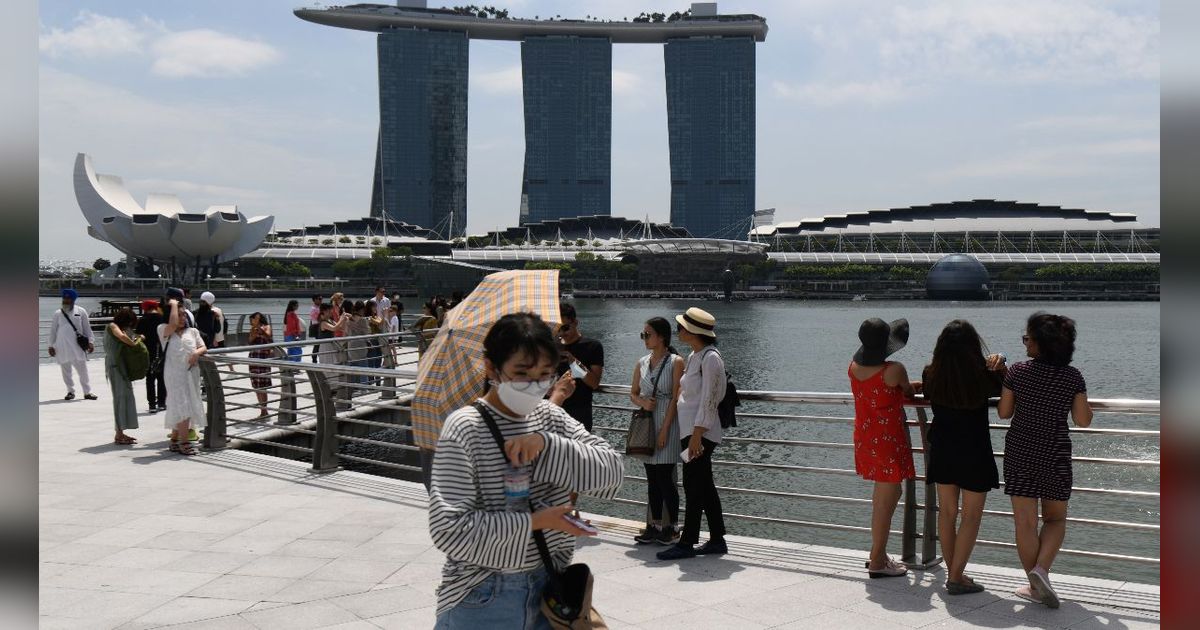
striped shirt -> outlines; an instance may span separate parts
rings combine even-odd
[[[543,565],[532,532],[532,515],[527,512],[510,512],[505,509],[504,478],[507,462],[478,411],[469,405],[449,415],[442,428],[432,467],[429,512],[429,532],[436,547],[447,555],[438,594],[437,615],[444,613],[462,601],[472,589],[493,574],[531,571]],[[545,400],[524,419],[507,417],[492,409],[498,426],[505,440],[539,431],[545,440],[545,448],[533,463],[530,496],[532,504],[559,505],[568,503],[571,490],[603,498],[615,497],[623,478],[622,456],[603,439],[586,431],[582,425],[557,406]],[[575,538],[564,532],[549,529],[544,533],[551,552],[560,570],[569,563],[574,551]]]

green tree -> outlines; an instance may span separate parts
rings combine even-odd
[[[108,260],[104,258],[97,258],[93,263],[92,268],[97,271],[102,271],[110,267],[111,267],[112,263]]]
[[[575,245],[578,247],[585,247],[587,243],[586,243],[585,239],[580,238],[575,240]]]
[[[373,251],[370,260],[370,272],[373,279],[385,277],[391,265],[391,251],[387,248],[378,248]]]
[[[331,246],[335,243],[334,239],[330,238],[326,238],[321,241],[321,245],[327,246]]]
[[[351,243],[352,239],[348,236],[341,236],[341,237],[337,239],[339,243]]]

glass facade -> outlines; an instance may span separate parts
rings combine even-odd
[[[755,41],[749,37],[697,37],[668,40],[664,48],[671,179],[671,224],[685,228],[695,237],[746,239],[753,221],[755,194]]]
[[[378,36],[378,54],[380,122],[371,215],[388,217],[430,229],[447,238],[464,236],[466,225],[468,55],[468,39],[465,32],[399,29],[381,32]]]
[[[578,216],[611,215],[611,197],[612,43],[606,38],[552,36],[526,38],[521,44],[526,148],[521,195],[520,224]]]

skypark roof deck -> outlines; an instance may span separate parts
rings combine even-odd
[[[665,43],[668,39],[692,37],[751,37],[758,42],[765,41],[767,30],[766,20],[760,16],[750,14],[703,16],[691,16],[673,21],[655,22],[637,22],[566,19],[483,18],[459,14],[447,9],[424,9],[375,4],[357,4],[322,8],[297,8],[293,13],[301,19],[328,26],[375,32],[398,28],[463,31],[472,39],[520,41],[528,37],[546,36],[606,37],[614,43]]]

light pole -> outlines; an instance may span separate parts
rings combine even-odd
[[[211,274],[206,274],[206,288],[207,290],[211,290]]]
[[[268,284],[268,290],[272,289],[273,287],[271,280],[271,276],[266,274],[265,278]]]

